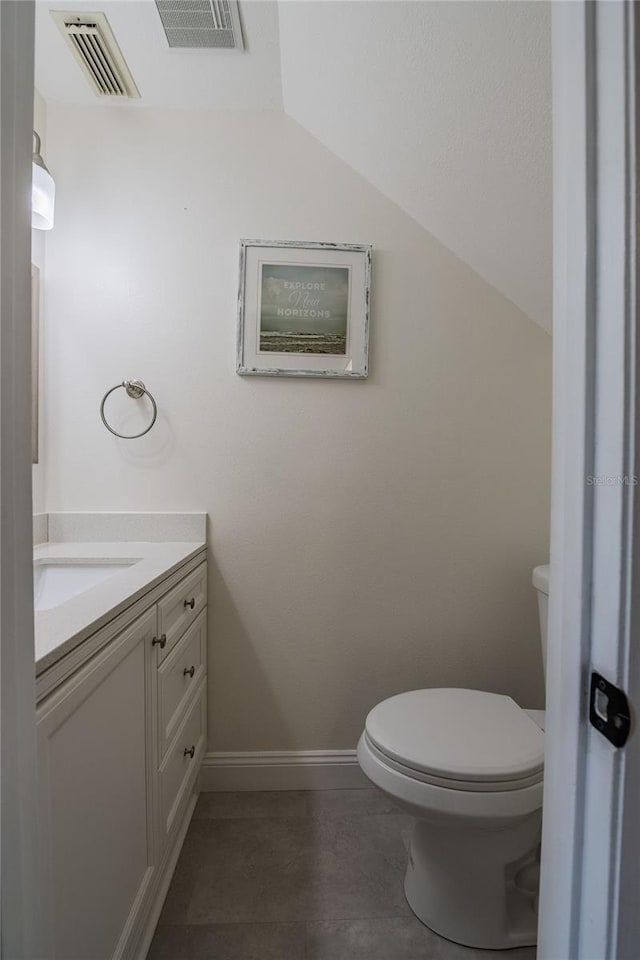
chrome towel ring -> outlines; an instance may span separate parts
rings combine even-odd
[[[157,405],[153,396],[146,388],[143,382],[138,379],[130,379],[116,385],[108,390],[103,397],[100,407],[100,415],[103,423],[107,430],[117,437],[124,439],[135,439],[143,436],[149,432],[156,422],[157,416]],[[104,411],[105,403],[109,396],[119,388],[124,388],[128,396],[134,399],[139,399],[146,395],[151,402],[153,410],[152,419],[148,426],[140,432],[132,435],[126,435],[118,433],[107,421]]]

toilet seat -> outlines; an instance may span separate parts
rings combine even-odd
[[[488,793],[516,791],[531,786],[542,783],[543,777],[542,770],[528,777],[512,781],[498,781],[488,782],[453,779],[431,775],[401,763],[379,750],[365,731],[363,735],[363,739],[370,753],[382,764],[388,768],[401,774],[405,777],[419,782],[447,789],[449,791],[458,791],[478,793]]]
[[[530,815],[541,809],[544,783],[541,776],[535,783],[508,789],[484,788],[481,783],[461,790],[460,782],[450,781],[445,785],[418,778],[410,768],[402,770],[400,765],[381,754],[371,742],[365,731],[358,742],[357,754],[359,763],[366,776],[380,789],[392,797],[416,817],[443,818],[448,821],[452,819],[461,824],[499,822]]]
[[[407,777],[452,790],[483,792],[520,790],[541,782],[543,776],[544,734],[536,722],[509,697],[475,690],[435,688],[407,692],[383,701],[370,712],[366,720],[365,735],[369,748],[379,761]]]

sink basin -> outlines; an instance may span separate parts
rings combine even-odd
[[[134,565],[138,561],[133,559],[87,560],[74,561],[61,559],[62,560],[35,560],[34,565],[34,606],[36,611],[49,610],[86,591]]]

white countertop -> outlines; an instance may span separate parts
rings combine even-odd
[[[36,675],[41,674],[68,653],[205,548],[205,541],[185,542],[51,542],[34,547],[34,560],[60,559],[77,560],[112,560],[136,561],[133,565],[54,608],[35,612],[35,643]]]

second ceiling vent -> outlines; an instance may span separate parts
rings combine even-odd
[[[140,98],[139,92],[107,20],[106,16],[102,13],[93,12],[84,14],[67,11],[51,11],[52,16],[96,95],[101,97]]]
[[[155,0],[170,48],[229,49],[244,50],[238,5],[234,0]]]

